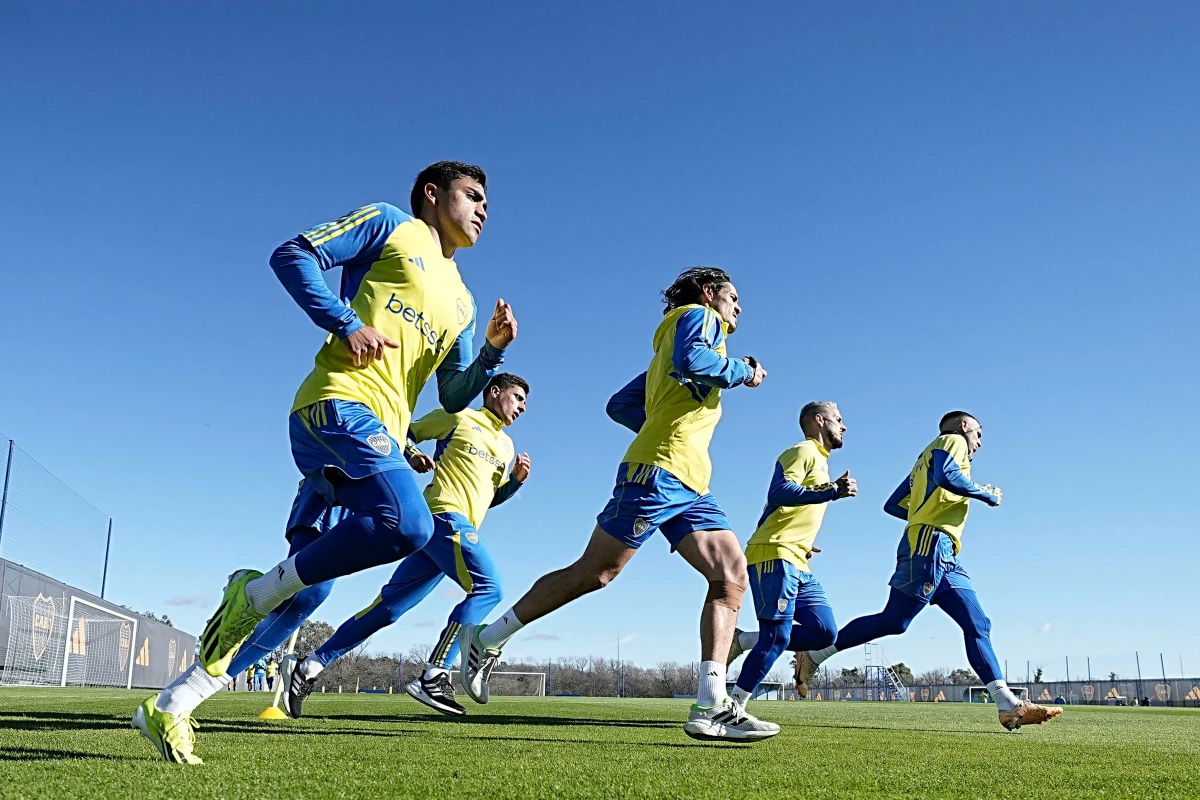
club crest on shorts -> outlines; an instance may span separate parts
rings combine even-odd
[[[635,519],[632,529],[635,536],[639,537],[645,534],[650,529],[650,522],[644,518],[639,517]]]
[[[932,583],[927,582],[923,586],[921,590],[923,597],[927,597],[931,595],[935,587]]]
[[[788,601],[784,598],[780,598],[777,602],[777,607],[779,612],[785,612],[788,605]]]
[[[478,534],[474,532],[467,532],[464,537],[466,540],[472,544],[477,544],[479,540]]]
[[[392,442],[390,437],[384,432],[373,434],[368,436],[366,440],[369,445],[376,451],[382,455],[387,456],[391,454],[392,450]]]

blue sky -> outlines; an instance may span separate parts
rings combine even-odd
[[[457,259],[481,306],[500,296],[513,303],[522,329],[506,365],[532,382],[529,411],[509,432],[533,460],[533,476],[518,498],[489,516],[482,533],[505,574],[508,601],[581,551],[630,435],[603,417],[605,399],[648,363],[661,290],[681,267],[705,262],[732,272],[746,308],[730,352],[755,354],[771,374],[761,390],[732,390],[713,447],[715,492],[745,540],[763,503],[774,457],[798,438],[795,414],[808,399],[838,400],[850,430],[830,469],[858,477],[860,497],[829,509],[814,565],[842,622],[882,607],[900,528],[880,507],[951,407],[972,409],[987,430],[974,475],[1006,490],[1001,509],[974,508],[962,553],[993,622],[997,649],[1015,676],[1028,660],[1059,677],[1064,662],[1132,675],[1133,655],[1200,673],[1200,647],[1189,633],[1195,606],[1196,293],[1200,240],[1200,65],[1194,53],[1200,13],[1190,4],[970,4],[616,4],[310,5],[6,4],[0,12],[0,146],[7,155],[0,204],[9,231],[2,276],[0,430],[116,520],[108,595],[117,602],[169,612],[182,627],[197,632],[231,569],[275,564],[297,474],[288,450],[286,410],[323,337],[291,302],[266,265],[272,248],[301,230],[374,200],[405,206],[414,173],[441,157],[477,161],[489,171],[490,219],[478,246]],[[694,660],[703,581],[654,539],[613,586],[535,624],[509,647],[512,656],[615,655],[641,663]],[[966,666],[956,627],[932,610],[885,650],[916,668]],[[458,593],[449,585],[372,643],[385,652],[431,641]],[[344,581],[317,617],[336,623],[368,602],[389,574],[384,567]],[[829,665],[862,663],[858,652]]]

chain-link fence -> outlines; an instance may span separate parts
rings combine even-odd
[[[3,470],[0,487],[0,557],[53,577],[67,584],[101,596],[105,594],[108,548],[110,543],[112,520],[42,466],[12,441],[0,436],[0,466]]]

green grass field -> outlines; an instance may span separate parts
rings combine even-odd
[[[314,695],[305,707],[311,716],[301,721],[265,722],[255,718],[270,695],[221,693],[201,709],[198,751],[207,765],[191,768],[163,763],[129,725],[130,713],[146,691],[0,689],[0,797],[187,798],[512,797],[712,797],[753,796],[959,798],[1200,797],[1200,711],[1191,709],[1071,708],[1056,722],[1010,734],[997,725],[994,708],[956,704],[812,703],[757,702],[752,710],[785,726],[781,736],[753,745],[695,743],[681,732],[688,701],[581,698],[497,698],[459,721],[440,717],[405,696]]]

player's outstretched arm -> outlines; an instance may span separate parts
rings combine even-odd
[[[495,507],[503,503],[516,493],[530,475],[531,463],[528,453],[523,453],[514,460],[509,480],[497,488],[489,507]]]
[[[430,440],[439,440],[449,437],[457,426],[458,418],[453,414],[447,413],[444,409],[438,408],[411,423],[407,432],[404,451],[406,459],[416,472],[425,473],[436,469],[436,463],[434,459],[417,448],[417,443]]]
[[[718,316],[709,309],[695,308],[684,313],[677,322],[672,361],[676,374],[693,382],[720,388],[729,388],[750,382],[755,379],[761,367],[754,367],[740,359],[731,359],[721,355],[715,348],[725,339]]]
[[[1000,495],[998,491],[990,491],[979,485],[963,474],[958,463],[951,454],[944,450],[936,449],[932,453],[930,477],[938,487],[958,495],[982,501],[992,506],[1000,505]]]
[[[885,502],[884,507],[884,511],[888,514],[899,519],[907,521],[908,515],[908,504],[910,493],[910,479],[906,476],[904,480],[899,484]]]
[[[470,324],[455,341],[436,373],[437,377],[440,403],[447,412],[456,413],[466,408],[480,393],[503,361],[504,349],[516,337],[516,321],[510,306],[499,299],[494,314],[489,321],[486,340],[475,359],[471,359],[476,323],[474,313]]]
[[[606,413],[612,420],[636,433],[640,431],[646,420],[645,395],[647,374],[643,372],[612,396],[606,406]]]

